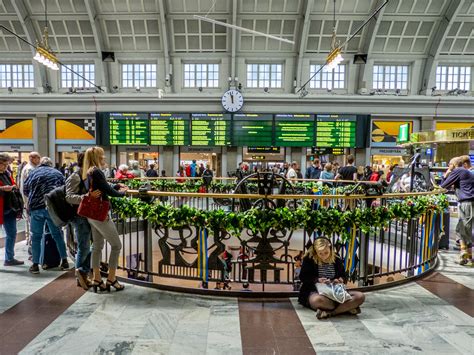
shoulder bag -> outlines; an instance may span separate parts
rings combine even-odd
[[[109,210],[110,208],[110,204],[108,200],[104,200],[101,196],[97,198],[94,197],[90,194],[93,190],[93,180],[91,175],[88,176],[89,182],[89,192],[83,196],[77,212],[80,216],[103,222],[107,219]]]
[[[324,296],[334,301],[342,304],[352,299],[352,297],[347,291],[344,284],[339,284],[341,283],[336,284],[332,283],[327,284],[325,283],[316,283],[316,287],[319,294]]]

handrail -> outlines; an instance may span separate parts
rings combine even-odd
[[[126,281],[153,287],[171,288],[175,291],[225,295],[214,291],[196,288],[203,278],[196,263],[202,255],[206,255],[207,275],[206,280],[214,282],[228,278],[237,283],[248,282],[254,286],[253,296],[275,295],[273,290],[286,297],[296,295],[290,289],[298,286],[295,257],[299,252],[307,250],[309,243],[321,233],[331,239],[338,253],[345,261],[345,271],[355,287],[369,290],[408,282],[432,271],[436,265],[439,241],[449,214],[421,201],[416,202],[416,197],[431,196],[445,192],[442,188],[427,192],[389,193],[380,196],[352,195],[280,195],[151,191],[127,190],[128,197],[141,197],[144,201],[124,199],[113,200],[112,215],[122,241],[123,248],[119,262],[119,277],[127,275]],[[269,214],[268,221],[263,209],[258,213],[247,213],[238,202],[237,211],[217,199],[234,200],[254,200],[247,204],[257,206],[263,199],[275,207],[293,205],[270,200],[320,200],[321,208],[301,208],[295,203],[298,212],[279,210]],[[227,247],[231,248],[232,268],[225,270],[218,256]],[[413,212],[410,208],[398,210],[398,202],[405,199],[415,201]],[[354,207],[365,210],[360,215],[351,211],[340,214],[336,211],[338,206],[341,211]],[[382,199],[373,210],[364,200]],[[161,223],[172,219],[183,220],[184,224]],[[75,248],[72,233],[69,237],[68,248]],[[184,282],[178,288],[175,281],[167,279],[180,279]],[[203,250],[200,237],[207,243]],[[299,213],[307,211],[307,218],[301,223],[305,216]],[[265,290],[265,285],[274,285],[269,290]],[[323,201],[333,199],[330,206]],[[278,223],[280,218],[290,221]],[[268,229],[269,223],[274,224],[273,229]],[[105,261],[110,251],[106,250]],[[236,295],[234,290],[227,295]],[[380,224],[380,218],[386,222]]]
[[[360,194],[354,195],[293,195],[295,194],[282,195],[246,194],[203,193],[185,192],[171,192],[153,191],[141,192],[137,190],[128,190],[127,194],[134,196],[135,195],[147,195],[160,197],[171,196],[193,198],[191,197],[201,198],[205,197],[210,198],[220,198],[249,199],[259,199],[263,198],[270,199],[279,199],[283,200],[294,199],[306,199],[310,200],[333,199],[344,199],[348,200],[361,199],[377,199],[381,198],[384,199],[423,196],[434,195],[447,192],[445,189],[437,189],[432,191],[426,192],[396,193],[389,193],[382,195],[372,196],[368,196]]]
[[[135,180],[146,181],[172,180],[190,180],[188,181],[202,180],[202,177],[184,177],[175,176],[171,177],[140,177],[119,179],[113,178],[109,178],[106,180],[113,181],[131,181]],[[331,182],[335,183],[358,184],[376,185],[380,183],[380,182],[360,180],[347,180],[325,179],[289,179],[288,182]],[[235,177],[213,177],[213,180],[229,180],[234,181],[238,179]],[[246,180],[258,180],[258,178],[254,177],[253,178],[249,178]]]

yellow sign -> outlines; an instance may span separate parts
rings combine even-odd
[[[56,119],[56,140],[87,140],[96,141],[92,131],[85,130],[88,126],[85,119],[72,119],[70,120]]]
[[[412,132],[413,128],[413,124],[412,121],[399,121],[377,120],[372,120],[372,134],[371,136],[372,142],[396,143],[397,138],[399,133],[399,128],[401,125],[409,123],[409,132]]]
[[[436,124],[436,130],[454,130],[461,129],[474,128],[474,124],[473,122],[459,121],[449,121],[441,122],[437,121]]]
[[[0,119],[0,140],[6,140],[10,141],[21,140],[33,140],[33,119]]]
[[[455,141],[459,141],[474,140],[474,128],[470,128],[466,129],[446,130],[440,131],[436,131],[435,134],[435,140]]]
[[[410,143],[436,142],[445,142],[447,143],[452,142],[467,141],[474,140],[474,128],[469,128],[467,129],[445,130],[412,133],[410,137]]]

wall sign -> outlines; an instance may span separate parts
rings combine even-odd
[[[30,152],[34,150],[34,146],[32,145],[0,145],[0,151],[9,152]]]
[[[372,120],[371,139],[371,147],[387,147],[391,146],[395,147],[397,143],[398,136],[400,132],[400,125],[408,124],[408,139],[413,131],[413,121],[409,120],[399,120],[395,121],[383,120]]]
[[[26,143],[33,143],[33,119],[10,119],[0,119],[0,143],[19,143],[17,144]]]

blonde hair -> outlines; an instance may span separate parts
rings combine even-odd
[[[84,162],[83,164],[82,177],[84,181],[86,179],[88,174],[94,167],[101,168],[101,164],[100,159],[105,153],[103,149],[100,147],[95,146],[97,147],[92,147],[87,149],[84,154]]]
[[[459,157],[459,161],[458,166],[460,167],[464,165],[465,164],[469,166],[471,165],[470,160],[470,159],[469,155],[464,155]]]
[[[325,171],[329,172],[333,169],[333,165],[332,164],[328,162],[328,163],[325,164],[324,169]]]
[[[306,252],[305,257],[307,256],[313,259],[316,263],[320,265],[326,263],[334,263],[336,258],[336,255],[331,243],[330,240],[324,237],[320,237],[315,240],[313,244],[310,249]],[[330,250],[330,254],[329,258],[325,261],[321,260],[317,253],[317,251],[326,249],[327,248],[331,249]]]
[[[449,162],[448,166],[449,165],[453,165],[454,167],[458,167],[462,166],[462,161],[461,157],[453,157]]]

